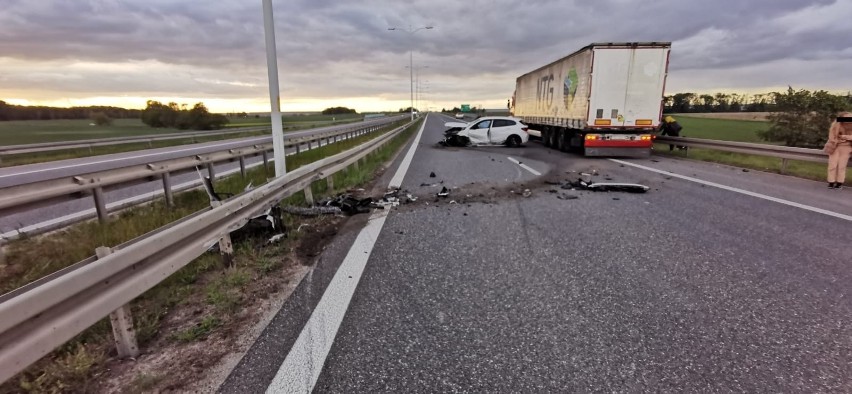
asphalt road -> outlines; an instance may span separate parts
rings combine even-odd
[[[249,137],[236,139],[112,154],[19,166],[0,168],[0,190],[3,187],[71,176],[118,167],[207,153],[246,145],[246,143],[268,143],[272,137]],[[32,229],[54,221],[63,221],[77,215],[86,215],[94,218],[94,204],[91,196],[83,196],[79,198],[33,209],[9,212],[0,217],[0,236],[12,236],[18,231],[28,232]],[[104,192],[109,208],[114,204],[131,199],[150,200],[162,196],[162,181],[157,180],[109,188]],[[337,128],[350,127],[355,124],[347,124],[286,133],[287,137],[300,137],[330,131]],[[198,173],[190,172],[173,174],[171,183],[175,186],[199,181]],[[239,171],[239,162],[217,164],[214,169],[217,176],[230,172]],[[247,166],[259,165],[263,160],[259,157],[246,158]],[[287,154],[294,153],[295,149],[288,149]],[[300,147],[305,150],[307,146]]]
[[[683,392],[852,392],[852,314],[850,308],[852,245],[850,191],[825,191],[821,183],[710,164],[667,159],[617,161],[587,158],[550,151],[533,141],[524,148],[447,149],[435,146],[446,118],[431,115],[402,186],[422,198],[417,202],[391,211],[385,219],[313,390],[317,392],[532,392],[648,391]],[[267,390],[305,321],[336,268],[354,237],[345,233],[320,260],[311,279],[303,283],[221,388],[223,392],[254,392]],[[644,194],[566,190],[543,182],[577,178],[579,172],[596,172],[595,181],[639,182],[652,188]],[[433,197],[441,182],[453,190],[446,200]],[[544,175],[537,176],[510,160],[509,156]],[[688,179],[655,172],[634,165],[673,172]]]

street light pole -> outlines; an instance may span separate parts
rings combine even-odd
[[[280,177],[286,174],[285,149],[283,139],[283,128],[280,110],[280,101],[278,75],[277,56],[274,31],[273,13],[271,0],[262,0],[264,19],[265,40],[266,48],[271,109],[270,115],[271,119],[275,168],[275,176]]]
[[[410,63],[409,67],[410,71],[410,118],[412,122],[414,119],[413,111],[414,109],[414,82],[413,59],[413,43],[410,42]],[[391,27],[387,30],[398,31],[402,31],[410,34],[411,36],[418,31],[423,30],[429,30],[433,29],[433,26],[426,26],[415,29],[412,29],[410,24],[408,30],[396,27]]]

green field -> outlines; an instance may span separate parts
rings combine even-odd
[[[6,121],[0,122],[0,146],[49,142],[136,136],[176,133],[183,131],[171,128],[151,128],[142,123],[140,119],[115,119],[111,126],[91,126],[92,121],[87,119],[77,119],[73,120],[17,121]],[[331,115],[311,114],[313,115],[287,115],[282,117],[286,130],[292,130],[324,126],[335,124],[352,122],[362,120],[363,114]],[[229,117],[228,128],[243,127],[266,126],[270,125],[270,117]]]
[[[770,124],[768,122],[715,119],[681,116],[677,116],[676,119],[682,126],[681,136],[686,137],[721,140],[742,142],[767,143],[759,138],[757,132],[767,130]]]
[[[0,122],[0,145],[9,145],[93,139],[116,137],[122,137],[173,133],[180,132],[176,129],[152,128],[142,123],[140,119],[115,119],[112,126],[91,126],[92,121],[87,119],[70,120],[18,121],[6,121]]]
[[[654,147],[655,154],[686,158],[723,164],[775,173],[781,173],[814,180],[825,180],[826,164],[802,161],[788,160],[786,171],[782,171],[782,160],[777,158],[728,152],[697,148],[691,148],[687,151],[675,150],[670,152],[667,144],[656,143]],[[683,116],[676,116],[677,121],[683,126],[681,137],[688,137],[754,143],[773,144],[759,138],[756,132],[765,130],[770,126],[769,122],[746,120],[714,119]]]

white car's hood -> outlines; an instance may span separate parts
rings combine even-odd
[[[468,123],[460,122],[447,122],[446,124],[445,122],[445,127],[458,128],[463,128],[467,127]]]

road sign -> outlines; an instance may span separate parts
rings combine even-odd
[[[470,105],[468,104],[461,104],[461,111],[464,112],[469,112],[470,110]]]

